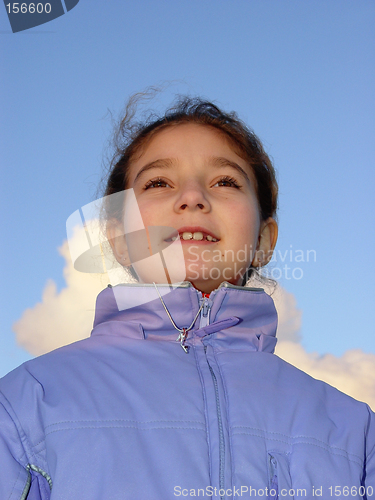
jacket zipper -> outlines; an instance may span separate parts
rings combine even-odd
[[[269,500],[278,500],[279,496],[278,495],[278,478],[277,461],[273,455],[269,454],[269,477],[270,481]],[[271,496],[271,492],[273,493]]]
[[[208,346],[204,345],[204,350],[206,357],[207,364],[209,368],[214,386],[216,405],[219,433],[219,489],[224,489],[224,474],[225,452],[224,437],[222,420],[217,379],[215,374],[208,360],[207,355],[207,347]],[[200,323],[199,328],[202,328],[208,325],[210,319],[209,315],[212,304],[212,300],[203,296],[203,307],[201,313]],[[222,495],[220,498],[223,499]]]
[[[212,378],[215,392],[216,406],[219,434],[219,489],[222,490],[224,489],[224,472],[225,454],[225,450],[223,428],[221,416],[221,411],[219,397],[218,385],[216,376],[208,360],[206,352],[208,346],[204,346],[205,353],[206,355],[206,359]],[[220,498],[222,499],[225,497],[221,496]]]

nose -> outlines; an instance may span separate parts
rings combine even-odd
[[[183,187],[182,187],[177,200],[174,207],[176,212],[189,211],[193,211],[198,210],[204,212],[208,212],[212,209],[208,199],[207,194],[202,186],[197,182],[189,182]]]

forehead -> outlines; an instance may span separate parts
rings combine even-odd
[[[237,154],[235,146],[227,134],[215,128],[208,125],[189,123],[175,124],[156,132],[143,146],[136,158],[131,162],[129,176],[130,183],[135,177],[138,171],[146,164],[161,159],[170,159],[177,162],[190,161],[204,161],[210,158],[217,157],[222,157],[237,163],[248,172],[252,174],[252,170],[247,161]]]

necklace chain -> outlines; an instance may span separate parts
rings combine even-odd
[[[186,340],[189,332],[193,326],[201,311],[205,302],[203,301],[198,311],[191,324],[188,328],[179,328],[174,321],[170,313],[167,308],[163,299],[154,281],[153,282],[163,306],[173,326],[179,333],[179,334],[176,340],[178,342],[180,342],[180,344],[185,353],[188,353],[189,347],[184,344]]]

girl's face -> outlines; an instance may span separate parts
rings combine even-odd
[[[157,132],[147,144],[141,156],[130,165],[128,188],[133,188],[143,221],[145,226],[166,226],[176,229],[179,233],[185,261],[186,279],[201,291],[208,293],[215,289],[224,281],[239,285],[250,264],[259,265],[260,258],[275,245],[277,229],[270,233],[276,224],[272,219],[261,223],[253,173],[248,163],[235,153],[225,135],[212,127],[196,124],[179,124]],[[139,276],[144,282],[154,282],[153,276]]]

